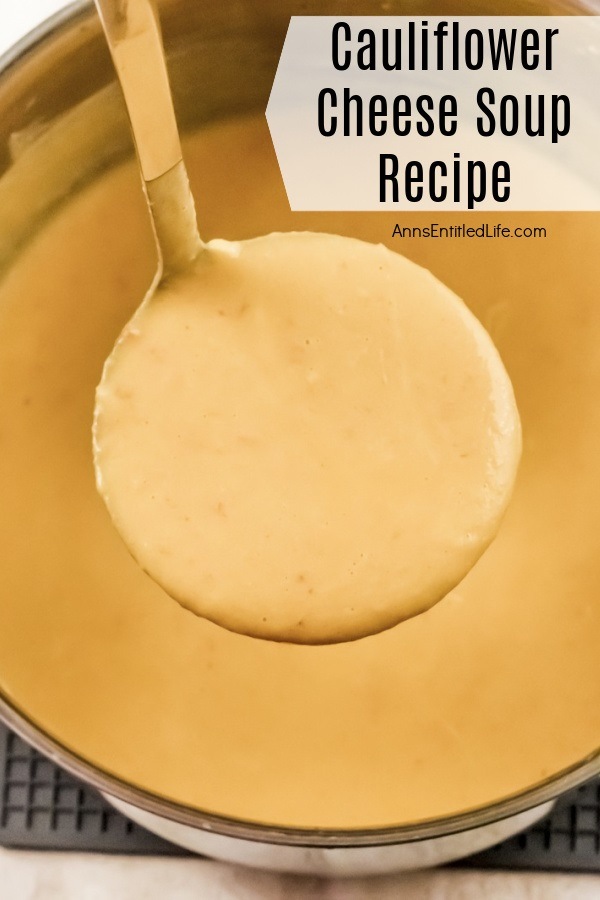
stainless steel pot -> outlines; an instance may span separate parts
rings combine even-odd
[[[133,151],[128,126],[109,58],[92,4],[79,0],[45,23],[5,55],[0,63],[0,270],[7,265],[40,218],[49,214],[77,186]],[[0,716],[19,734],[60,765],[103,792],[116,807],[151,830],[198,852],[250,865],[280,870],[330,874],[374,873],[433,865],[474,852],[517,832],[547,812],[557,796],[600,772],[600,751],[517,796],[455,816],[394,828],[363,831],[325,831],[276,828],[220,817],[168,801],[114,778],[80,757],[43,732],[5,698],[0,698]],[[600,0],[543,2],[537,0],[440,2],[353,0],[335,3],[327,0],[163,0],[162,17],[178,116],[183,130],[228,113],[265,108],[290,15],[295,14],[537,14],[600,14]],[[68,145],[53,140],[54,124],[71,119],[73,138]],[[16,195],[36,198],[18,206],[9,199]]]

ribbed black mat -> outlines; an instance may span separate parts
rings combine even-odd
[[[83,785],[25,743],[0,723],[0,845],[16,848],[67,850],[136,854],[187,855],[185,851],[168,843],[129,821],[105,802],[96,791]],[[455,864],[464,867],[600,872],[600,779],[596,779],[561,798],[551,815],[525,832],[493,848]]]
[[[188,855],[185,851],[163,840],[131,822],[113,808],[94,790],[84,785],[36,751],[0,722],[0,845],[17,848],[90,851],[135,854]]]

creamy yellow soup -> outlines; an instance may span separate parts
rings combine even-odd
[[[259,118],[215,126],[190,139],[185,149],[195,194],[202,202],[204,234],[236,240],[276,230],[319,230],[387,243],[429,268],[463,298],[491,333],[512,380],[523,424],[523,456],[515,492],[498,536],[461,584],[430,611],[375,637],[328,647],[276,644],[235,635],[187,612],[171,600],[130,558],[95,488],[90,436],[96,385],[111,346],[150,283],[156,263],[149,225],[133,163],[117,169],[73,198],[32,238],[2,282],[0,293],[0,683],[7,697],[58,740],[109,772],[163,796],[222,815],[289,826],[335,828],[386,826],[454,813],[515,793],[589,755],[600,744],[600,565],[597,547],[600,533],[600,310],[598,306],[600,217],[592,214],[502,217],[507,225],[545,225],[546,240],[392,239],[395,218],[387,214],[355,215],[290,214],[266,127]],[[428,225],[430,215],[407,217],[403,225]]]
[[[126,326],[105,366],[97,393],[93,432],[97,483],[115,524],[136,560],[169,594],[195,613],[242,634],[300,643],[333,643],[379,632],[429,608],[459,583],[495,536],[512,491],[521,449],[520,426],[511,384],[490,337],[458,297],[423,268],[384,246],[330,234],[288,231],[237,242],[217,240],[206,245],[194,264],[158,283]]]

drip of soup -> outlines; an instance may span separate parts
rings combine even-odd
[[[94,439],[98,487],[128,548],[147,573],[188,609],[239,633],[300,643],[338,642],[376,633],[432,606],[463,578],[496,534],[513,486],[522,444],[512,385],[488,335],[460,299],[424,269],[385,247],[334,235],[303,232],[270,235],[243,242],[212,241],[191,266],[157,285],[125,328],[107,362],[97,394]]]
[[[50,734],[104,770],[167,798],[226,816],[297,827],[366,828],[413,822],[478,807],[517,792],[585,758],[600,744],[600,564],[597,546],[600,529],[600,309],[598,305],[600,216],[593,214],[506,215],[504,225],[547,227],[546,240],[392,239],[395,217],[385,214],[290,214],[265,122],[259,117],[214,126],[188,139],[185,150],[195,195],[203,198],[206,234],[235,241],[278,230],[328,231],[388,244],[431,270],[462,297],[493,338],[513,383],[523,425],[523,455],[514,493],[498,536],[460,585],[429,611],[376,636],[336,646],[303,646],[259,641],[231,633],[181,608],[151,580],[128,554],[96,489],[90,442],[95,393],[106,357],[152,279],[157,261],[134,164],[115,169],[72,198],[25,246],[0,285],[0,684],[7,697]],[[431,216],[410,215],[400,225],[426,226]],[[459,224],[462,216],[438,218],[439,224]]]

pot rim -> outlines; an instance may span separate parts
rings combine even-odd
[[[583,759],[525,790],[489,804],[459,813],[409,824],[367,829],[321,829],[278,826],[223,816],[173,801],[127,782],[87,760],[47,733],[15,705],[0,689],[0,719],[28,743],[73,775],[100,791],[145,811],[184,825],[238,839],[279,845],[332,848],[382,846],[424,840],[462,832],[488,825],[553,800],[560,794],[576,787],[600,773],[600,748]],[[62,32],[84,21],[92,22],[95,14],[92,0],[76,0],[42,22],[0,56],[0,80],[6,77],[12,67],[34,53]],[[580,7],[597,8],[594,0],[582,0]]]

